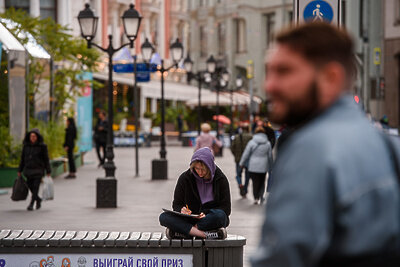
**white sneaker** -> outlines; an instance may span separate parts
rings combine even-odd
[[[220,229],[209,231],[205,231],[206,239],[225,239],[227,237],[227,233],[225,228],[218,228]]]

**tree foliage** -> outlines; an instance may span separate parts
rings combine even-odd
[[[94,49],[88,49],[85,41],[81,38],[74,37],[70,34],[71,30],[64,26],[59,25],[51,18],[42,19],[39,17],[30,17],[25,11],[9,8],[0,17],[10,19],[16,23],[14,29],[9,29],[21,43],[26,44],[28,41],[28,36],[19,34],[26,31],[31,34],[36,40],[51,56],[55,65],[53,86],[54,84],[54,103],[56,118],[60,115],[65,103],[69,101],[75,102],[76,97],[80,95],[80,88],[84,87],[84,81],[79,79],[79,75],[86,71],[95,72],[100,55],[98,51]],[[28,79],[29,87],[29,93],[31,96],[38,92],[41,82],[45,79],[50,80],[49,63],[42,60],[30,57],[30,67]],[[95,83],[93,87],[99,87],[100,83]]]

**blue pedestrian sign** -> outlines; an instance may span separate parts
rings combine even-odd
[[[329,3],[328,3],[324,1],[311,1],[305,8],[303,13],[303,17],[304,21],[309,22],[324,22],[331,23],[333,18],[333,10]]]
[[[296,23],[300,23],[304,22],[308,23],[313,22],[323,22],[340,25],[341,23],[341,0],[295,0],[294,3],[294,18]]]

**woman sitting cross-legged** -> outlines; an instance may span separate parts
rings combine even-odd
[[[196,151],[193,155],[190,164],[190,168],[180,175],[175,188],[172,206],[174,211],[186,214],[199,214],[196,218],[184,217],[169,212],[165,212],[160,215],[159,220],[161,225],[167,227],[166,234],[168,238],[186,238],[195,237],[213,239],[225,239],[227,234],[225,229],[229,224],[229,216],[231,212],[231,205],[230,190],[228,180],[221,170],[216,166],[212,152],[207,146]]]

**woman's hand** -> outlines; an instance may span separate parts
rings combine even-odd
[[[181,208],[181,213],[190,215],[192,212],[192,211],[185,206]]]
[[[199,219],[201,219],[205,217],[206,215],[202,212],[196,217]]]
[[[68,146],[65,146],[64,149],[66,151],[68,151]]]

